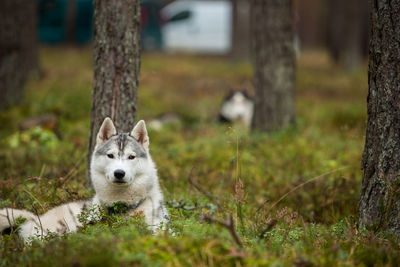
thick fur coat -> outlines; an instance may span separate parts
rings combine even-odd
[[[111,119],[105,118],[97,135],[96,146],[92,155],[90,167],[91,180],[96,193],[93,199],[68,203],[54,208],[39,216],[25,210],[6,208],[0,210],[0,232],[15,225],[19,216],[27,220],[19,227],[19,233],[26,242],[31,238],[46,236],[50,233],[61,235],[68,232],[73,232],[83,225],[78,216],[85,210],[90,211],[88,220],[95,221],[99,219],[100,207],[108,208],[118,201],[127,205],[131,212],[143,212],[146,222],[153,231],[168,223],[168,215],[164,205],[163,195],[160,189],[156,168],[149,152],[149,139],[146,126],[144,121],[139,121],[130,133],[118,133]]]

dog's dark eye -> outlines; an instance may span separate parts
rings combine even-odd
[[[113,154],[107,154],[107,157],[111,159],[115,157],[114,156]]]
[[[127,158],[131,160],[135,159],[135,156],[134,155],[131,155]]]

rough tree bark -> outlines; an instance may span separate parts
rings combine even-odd
[[[400,50],[400,0],[377,0],[370,1],[371,15],[371,23],[369,57],[369,89],[367,101],[368,118],[365,145],[362,162],[362,169],[364,170],[362,186],[358,208],[360,225],[370,227],[375,230],[391,230],[399,236],[400,232],[400,178],[399,174],[400,168]]]
[[[254,66],[255,104],[254,114],[252,124],[253,129],[264,131],[273,131],[282,129],[294,123],[295,119],[295,105],[294,94],[295,72],[295,57],[294,48],[292,0],[252,0],[251,12],[252,42]]]
[[[37,25],[36,2],[31,0],[2,0],[0,3],[0,96],[0,109],[3,109],[10,105],[17,103],[23,98],[23,89],[24,83],[30,71],[37,67],[37,48],[36,43]]]
[[[95,22],[94,41],[94,85],[92,98],[91,129],[90,134],[88,158],[88,162],[90,162],[90,157],[95,145],[97,131],[105,117],[110,117],[113,121],[118,131],[123,132],[129,132],[135,123],[137,107],[137,94],[139,78],[140,64],[140,23],[141,19],[140,4],[140,0],[94,0],[94,18]]]

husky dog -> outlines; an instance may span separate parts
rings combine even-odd
[[[232,123],[235,122],[239,122],[249,128],[250,127],[253,115],[254,103],[253,99],[249,97],[245,91],[232,91],[224,100],[220,111],[219,118],[219,122],[228,122]]]
[[[15,225],[19,216],[27,220],[20,226],[19,233],[26,242],[33,237],[43,237],[50,233],[61,235],[68,232],[73,232],[82,226],[82,220],[77,219],[83,211],[89,211],[89,221],[95,221],[99,219],[100,207],[110,208],[116,202],[125,203],[128,213],[140,212],[144,214],[146,222],[153,231],[168,222],[168,215],[163,202],[163,195],[160,189],[156,168],[149,153],[149,138],[144,120],[139,121],[130,133],[118,133],[111,119],[105,118],[97,135],[96,145],[92,155],[90,167],[91,180],[96,193],[93,199],[84,201],[79,201],[66,204],[53,208],[43,215],[39,216],[27,211],[8,208],[0,210],[0,232]]]

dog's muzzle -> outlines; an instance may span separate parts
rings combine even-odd
[[[120,169],[118,169],[114,171],[114,178],[115,178],[114,182],[117,183],[126,183],[126,181],[124,181],[125,173],[125,171]]]

